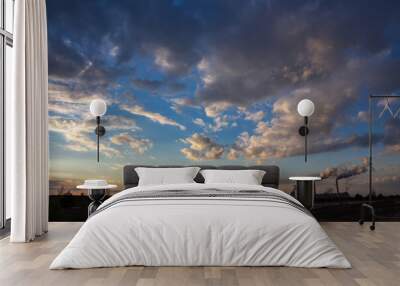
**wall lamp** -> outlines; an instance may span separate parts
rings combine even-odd
[[[300,115],[304,117],[304,126],[299,127],[299,134],[305,138],[305,162],[307,162],[308,147],[307,144],[307,137],[309,133],[308,122],[308,117],[310,117],[314,112],[315,107],[313,102],[311,100],[307,99],[303,99],[298,103],[297,110]]]
[[[95,133],[97,136],[97,162],[99,162],[99,150],[100,146],[99,145],[100,137],[104,135],[106,131],[104,127],[104,126],[101,125],[101,117],[105,114],[107,110],[107,106],[105,101],[101,99],[96,99],[91,102],[90,107],[90,111],[92,115],[96,117],[96,120],[97,126],[95,129]]]

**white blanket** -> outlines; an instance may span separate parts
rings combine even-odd
[[[104,210],[89,218],[72,240],[51,264],[50,269],[104,267],[135,265],[156,266],[281,266],[351,268],[350,264],[313,217],[288,204],[254,198],[241,198],[187,197],[183,199],[175,198],[154,198],[142,200],[128,200],[115,203],[122,197],[134,192],[176,190],[201,190],[212,188],[230,190],[261,190],[272,194],[279,195],[298,203],[294,198],[276,189],[253,185],[201,184],[187,184],[137,187],[125,190],[115,195],[103,203],[99,208]]]

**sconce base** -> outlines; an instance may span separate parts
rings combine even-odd
[[[106,132],[105,128],[101,125],[97,126],[95,130],[95,134],[101,137],[102,136],[103,136]]]
[[[305,136],[309,134],[309,128],[305,126],[301,126],[299,129],[299,133],[301,136]]]

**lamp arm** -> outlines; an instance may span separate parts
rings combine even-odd
[[[100,147],[99,142],[100,136],[98,131],[99,131],[101,121],[100,116],[98,116],[96,117],[97,129],[97,133],[96,131],[97,139],[97,162],[99,162],[99,149]]]
[[[305,162],[307,162],[307,157],[308,153],[307,155],[308,145],[307,147],[308,141],[307,139],[308,135],[308,118],[306,115],[304,118],[305,128],[306,126],[306,132],[304,138],[305,136]]]

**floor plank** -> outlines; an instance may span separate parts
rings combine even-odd
[[[346,222],[327,222],[321,224],[331,238],[345,254],[354,267],[348,270],[336,269],[314,269],[279,267],[129,267],[76,270],[65,270],[51,271],[47,269],[51,262],[80,228],[81,223],[50,223],[48,234],[28,244],[10,244],[8,238],[0,240],[0,285],[5,286],[27,285],[31,286],[60,285],[97,285],[177,286],[183,285],[204,286],[227,285],[231,286],[302,285],[307,286],[332,285],[361,286],[400,285],[397,278],[400,268],[400,222],[378,222],[376,231],[372,232],[368,230],[368,225],[360,226],[356,223]]]

